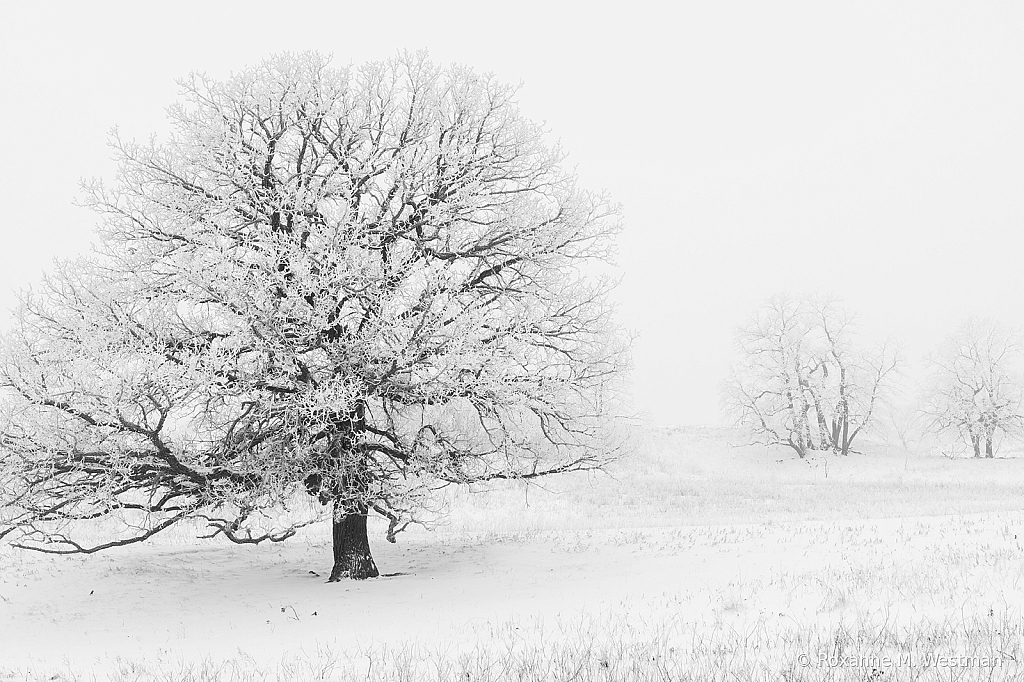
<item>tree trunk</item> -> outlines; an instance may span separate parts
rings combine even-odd
[[[994,458],[993,445],[993,441],[991,436],[986,438],[985,458]]]
[[[344,506],[339,498],[334,502],[333,525],[333,541],[334,563],[329,582],[337,582],[344,578],[359,580],[378,577],[379,573],[370,552],[367,534],[367,518],[368,510],[365,505],[358,505],[353,509]]]
[[[841,451],[844,456],[849,454],[850,443],[849,432],[849,424],[848,419],[845,415],[843,418],[842,433],[842,447]]]
[[[980,436],[971,435],[971,439],[974,451],[974,458],[981,458],[980,447]]]
[[[820,401],[815,396],[815,408],[818,425],[820,448],[823,452],[834,446],[834,441],[829,441],[829,431],[826,418],[820,405]]]

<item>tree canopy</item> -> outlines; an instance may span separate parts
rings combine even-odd
[[[236,542],[282,541],[332,508],[335,527],[335,578],[377,575],[365,541],[366,516],[372,509],[390,520],[389,538],[413,521],[436,487],[593,469],[602,466],[620,447],[609,428],[627,348],[612,319],[608,280],[593,276],[587,262],[609,258],[620,218],[608,197],[581,189],[543,128],[521,116],[514,88],[460,66],[439,67],[421,53],[354,68],[336,68],[321,54],[278,55],[221,82],[198,74],[181,82],[184,100],[168,109],[173,131],[163,142],[140,143],[111,138],[120,169],[114,184],[86,183],[84,203],[99,215],[99,243],[92,256],[65,263],[22,300],[16,323],[3,339],[0,380],[10,396],[0,428],[0,532],[22,547],[57,552],[86,552],[142,540],[185,519],[201,519],[212,533]],[[77,523],[113,513],[139,516],[130,532],[90,546],[75,539]],[[320,503],[295,510],[300,492]]]

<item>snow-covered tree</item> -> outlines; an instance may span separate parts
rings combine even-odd
[[[812,449],[848,454],[854,441],[874,420],[891,387],[891,382],[900,364],[897,348],[888,343],[872,351],[859,347],[852,316],[837,301],[777,296],[770,299],[736,335],[740,356],[725,384],[723,397],[726,408],[738,424],[749,429],[755,440],[770,445],[786,445],[803,458]]]
[[[922,410],[932,430],[938,433],[953,433],[970,447],[976,457],[994,457],[1001,439],[1006,436],[1019,434],[1024,421],[1024,377],[1021,373],[1024,356],[1024,342],[1019,333],[991,320],[970,319],[964,323],[931,358],[932,371],[926,386]]]
[[[23,298],[16,326],[3,339],[0,379],[10,397],[0,428],[0,535],[25,548],[58,553],[87,552],[141,541],[181,521],[200,518],[213,534],[241,543],[283,540],[329,512],[333,519],[334,563],[331,580],[377,576],[366,533],[371,511],[389,519],[388,540],[419,517],[433,490],[441,486],[538,477],[601,467],[620,447],[610,427],[626,350],[605,298],[610,285],[585,263],[607,258],[620,221],[614,204],[580,188],[542,129],[519,113],[513,88],[462,67],[438,67],[420,53],[351,69],[335,68],[321,54],[279,55],[221,82],[197,74],[182,82],[184,101],[168,110],[174,132],[161,144],[111,140],[120,165],[116,184],[88,183],[86,204],[101,215],[96,253],[65,265]],[[79,522],[114,513],[133,520],[125,533],[91,546],[75,539]],[[303,494],[319,501],[301,508]]]

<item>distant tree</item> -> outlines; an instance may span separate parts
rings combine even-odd
[[[891,387],[891,381],[900,366],[899,354],[891,343],[870,351],[858,346],[852,318],[838,302],[776,296],[766,303],[738,333],[737,342],[740,358],[733,367],[724,388],[724,404],[736,422],[750,430],[756,441],[771,445],[786,445],[803,458],[811,449],[848,454],[854,441],[874,420]]]
[[[738,332],[737,341],[742,358],[733,366],[725,387],[724,397],[727,407],[739,425],[749,427],[758,439],[768,445],[787,444],[802,458],[814,446],[809,422],[811,407],[805,387],[814,368],[804,346],[808,332],[806,310],[797,301],[776,295]]]
[[[925,390],[923,412],[932,431],[939,433],[952,433],[965,442],[978,457],[995,457],[1001,437],[1019,435],[1024,421],[1024,378],[1021,374],[1024,344],[1019,333],[991,320],[971,319],[964,323],[931,358],[932,371]]]
[[[588,261],[608,258],[620,217],[606,198],[581,190],[541,128],[522,117],[515,104],[515,89],[461,67],[440,68],[419,54],[349,70],[333,68],[318,54],[276,56],[221,83],[198,75],[181,83],[186,101],[169,109],[174,132],[162,145],[112,141],[120,166],[116,185],[88,184],[86,203],[101,215],[100,244],[92,257],[63,265],[38,291],[26,295],[0,355],[0,382],[11,396],[0,436],[0,533],[20,547],[55,553],[90,552],[141,541],[181,521],[200,518],[214,535],[242,544],[284,540],[328,510],[333,518],[334,566],[329,580],[377,576],[367,537],[367,515],[374,511],[389,520],[388,539],[417,520],[434,490],[445,485],[540,477],[601,467],[620,447],[610,428],[625,349],[607,302],[608,281],[586,275]],[[75,539],[74,523],[114,513],[133,518],[123,534],[90,547]],[[295,508],[303,493],[327,507]]]

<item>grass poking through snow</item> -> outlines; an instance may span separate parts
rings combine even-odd
[[[650,438],[634,460],[617,465],[610,474],[562,480],[543,487],[510,484],[484,495],[466,491],[447,492],[450,520],[433,533],[418,531],[409,537],[429,560],[500,548],[544,556],[545,566],[583,565],[595,575],[628,560],[627,580],[635,582],[636,597],[616,601],[596,591],[586,606],[553,615],[525,612],[502,618],[466,618],[453,637],[339,638],[302,641],[258,660],[245,651],[219,657],[188,657],[172,646],[140,653],[118,652],[103,673],[63,663],[59,651],[45,663],[0,670],[1,681],[234,682],[327,680],[388,682],[585,681],[1014,680],[1024,676],[1024,460],[965,461],[880,453],[837,458],[804,461],[758,448],[730,446],[730,435],[700,430],[673,430]],[[109,558],[106,571],[131,588],[153,579],[196,584],[220,579],[223,568],[210,564],[214,545],[169,535],[158,547],[169,568],[126,569]],[[19,590],[33,590],[89,559],[54,560],[0,552],[0,614]],[[711,561],[707,580],[652,581],[652,566],[665,557],[683,566]],[[41,594],[29,617],[61,629],[75,626],[67,605]],[[297,555],[253,551],[243,557],[252,571],[286,572]],[[432,575],[427,572],[365,589],[407,589]],[[305,555],[328,553],[326,534],[305,536]],[[425,617],[413,601],[379,617]]]

